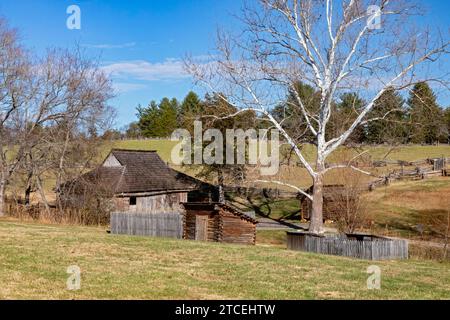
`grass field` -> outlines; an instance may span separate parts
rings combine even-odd
[[[280,247],[274,247],[266,243],[252,247],[164,239],[108,235],[103,228],[40,225],[0,220],[0,299],[7,299],[223,299],[322,299],[340,298],[361,299],[426,299],[439,298],[450,299],[450,265],[446,263],[413,260],[401,261],[374,262],[288,251]],[[66,290],[67,268],[71,265],[78,265],[82,271],[80,291],[70,291]],[[381,290],[368,290],[366,286],[368,265],[377,264],[381,269]]]
[[[412,146],[401,146],[394,148],[386,146],[370,146],[364,147],[360,150],[369,150],[368,154],[372,157],[373,160],[380,160],[384,158],[391,160],[397,160],[412,161],[443,156],[450,157],[450,145],[428,146],[410,145]],[[105,157],[111,148],[137,149],[140,150],[156,150],[163,160],[170,162],[170,156],[172,148],[177,144],[177,142],[168,140],[124,140],[122,141],[106,142],[102,151],[102,153]],[[306,159],[311,162],[315,160],[314,153],[314,147],[311,145],[304,145],[302,150],[303,150]],[[333,156],[331,156],[329,161],[333,163]],[[356,151],[352,151],[357,155]]]
[[[446,215],[450,208],[450,178],[446,177],[437,177],[424,180],[396,182],[388,186],[377,189],[373,192],[367,194],[369,218],[375,222],[379,229],[383,229],[387,226],[390,231],[396,232],[398,236],[409,237],[422,237],[429,238],[434,236],[426,226],[426,222],[430,216]],[[419,235],[418,228],[420,224],[425,225],[423,235]]]

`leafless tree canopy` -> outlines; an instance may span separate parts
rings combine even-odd
[[[92,60],[84,58],[81,50],[49,50],[43,58],[34,56],[20,45],[16,31],[9,28],[6,22],[1,19],[0,24],[0,174],[0,215],[4,214],[3,203],[7,185],[17,176],[25,177],[25,193],[39,190],[45,203],[45,193],[42,186],[42,175],[53,173],[56,177],[57,183],[61,182],[69,172],[82,171],[92,157],[92,148],[87,148],[95,139],[96,133],[109,125],[113,112],[107,102],[112,96],[111,84],[109,80]]]
[[[276,128],[290,145],[314,181],[314,194],[310,196],[313,201],[313,212],[310,230],[317,233],[322,232],[323,177],[326,172],[337,167],[325,168],[325,159],[346,141],[356,128],[376,119],[369,118],[375,102],[387,89],[406,90],[419,80],[434,80],[445,87],[449,77],[444,68],[429,67],[447,59],[448,47],[448,36],[417,24],[415,16],[423,11],[413,1],[365,0],[261,0],[246,4],[238,22],[242,25],[242,32],[237,35],[219,32],[217,39],[217,52],[213,52],[211,62],[201,63],[187,59],[186,66],[199,82],[213,92],[221,92],[227,101],[241,110],[254,110],[261,114]],[[308,131],[317,147],[317,160],[315,164],[308,163],[295,139],[284,129],[283,122],[274,118],[270,110],[284,101],[289,93],[295,97],[293,104],[306,123]],[[332,103],[344,92],[357,92],[367,103],[335,137],[327,135],[329,122],[333,112]],[[300,81],[309,84],[320,93],[320,107],[313,111],[296,91],[295,84]]]

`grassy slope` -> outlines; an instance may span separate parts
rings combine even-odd
[[[413,238],[422,238],[416,227],[420,224],[426,224],[429,216],[445,215],[450,206],[450,178],[446,177],[436,177],[423,180],[395,182],[386,187],[381,187],[372,192],[366,193],[367,203],[367,211],[368,219],[372,220],[374,223],[372,232],[381,233],[387,233],[391,235]],[[259,205],[261,211],[276,219],[295,220],[300,219],[298,201],[294,199],[292,200],[280,200],[254,199],[255,204]],[[435,238],[425,226],[424,239]],[[249,205],[244,199],[235,199],[244,205]],[[247,210],[252,210],[248,206]]]
[[[394,149],[382,146],[376,147],[365,147],[357,151],[353,149],[345,153],[348,157],[352,157],[367,149],[370,151],[364,155],[369,155],[374,160],[379,160],[384,158],[394,160],[412,161],[435,157],[445,156],[450,157],[450,145],[442,145],[440,146],[404,146]],[[107,154],[112,147],[129,149],[152,150],[156,150],[162,159],[170,163],[170,157],[172,148],[177,144],[177,142],[166,140],[125,140],[106,143],[103,148],[102,153],[103,158]],[[253,181],[258,179],[283,181],[297,186],[303,188],[308,188],[312,183],[310,176],[304,168],[291,165],[292,166],[282,166],[276,176],[259,176],[259,170],[254,170],[250,169],[248,173],[248,179]],[[324,181],[328,184],[340,183],[340,176],[339,172],[335,170],[327,174]],[[311,145],[304,145],[302,149],[307,160],[313,162],[315,158],[314,155],[314,147]],[[331,155],[328,162],[343,162],[342,153],[338,152]],[[174,168],[195,176],[195,168],[186,166]],[[285,189],[292,191],[290,188],[268,183],[257,183],[261,187],[269,187]],[[374,170],[380,174],[389,168],[384,168]],[[362,180],[372,180],[372,178],[366,176],[362,176]]]
[[[387,159],[396,160],[412,161],[435,157],[440,157],[443,155],[450,158],[450,145],[442,145],[440,146],[403,146],[395,149],[386,157]],[[151,150],[157,150],[159,155],[166,161],[170,161],[170,155],[172,147],[176,145],[177,142],[166,140],[124,140],[122,141],[118,141],[105,143],[103,154],[106,155],[111,147],[128,149]],[[379,146],[375,147],[365,147],[362,149],[370,149],[369,153],[374,160],[379,160],[385,157],[391,148],[383,146]],[[305,145],[303,149],[306,158],[310,161],[314,160],[313,152],[314,152],[313,146],[309,145]],[[333,156],[331,156],[330,161],[333,162]]]
[[[388,298],[392,299],[407,298],[450,298],[450,269],[448,264],[418,261],[376,262],[382,271],[382,290],[366,290],[366,268],[374,262],[296,252],[268,246],[245,247],[230,245],[164,239],[108,235],[100,228],[37,225],[0,220],[0,298],[29,298],[33,299],[52,298],[71,299],[94,298],[181,299],[185,298],[200,299],[225,298],[278,299],[315,298],[360,298],[367,299]],[[81,291],[66,291],[66,268],[74,263],[82,268]]]
[[[378,227],[383,228],[387,227],[401,236],[415,237],[419,236],[417,229],[417,224],[423,224],[427,221],[426,216],[439,215],[445,215],[449,209],[450,205],[450,178],[446,177],[438,177],[424,180],[396,182],[389,186],[380,188],[368,194],[367,193],[369,217],[375,222]],[[425,227],[425,236],[429,235],[426,228]]]

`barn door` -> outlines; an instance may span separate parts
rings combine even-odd
[[[195,236],[195,240],[202,241],[207,241],[208,227],[208,216],[206,215],[197,215],[196,218]]]

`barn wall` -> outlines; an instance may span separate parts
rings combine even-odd
[[[223,209],[221,209],[220,212],[221,219],[220,223],[221,233],[221,241],[223,242],[239,244],[247,244],[254,245],[256,238],[256,226],[254,223],[250,222]]]
[[[125,212],[129,211],[129,197],[126,197],[118,198],[117,197],[113,199],[113,202],[115,207],[115,211],[120,212]]]
[[[180,212],[181,208],[180,203],[187,201],[187,192],[181,193],[176,193],[157,195],[142,197],[136,197],[136,206],[129,206],[130,197],[115,197],[114,202],[116,211],[121,212],[153,213],[174,212]]]

